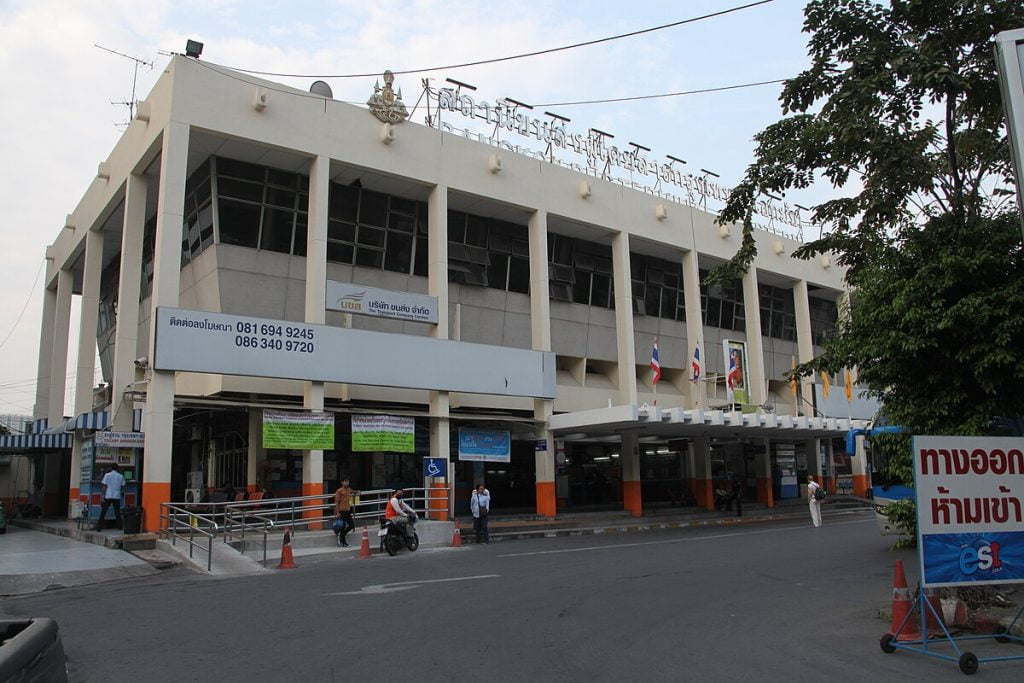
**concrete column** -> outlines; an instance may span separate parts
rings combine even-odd
[[[642,501],[640,457],[638,437],[637,433],[625,433],[621,435],[620,456],[619,460],[622,468],[622,485],[624,509],[635,517],[640,517],[643,513]]]
[[[83,281],[80,305],[79,345],[78,349],[74,411],[75,416],[93,410],[93,379],[95,367],[96,347],[96,336],[104,235],[102,231],[90,230],[86,232]],[[75,438],[73,443],[70,471],[69,500],[78,500],[80,487],[81,439]]]
[[[532,349],[540,351],[551,351],[551,338],[547,235],[547,215],[545,211],[537,210],[529,216],[530,288]],[[535,399],[534,404],[534,418],[537,424],[538,441],[545,441],[545,449],[535,451],[536,494],[536,510],[538,515],[554,517],[557,512],[555,482],[554,439],[546,427],[553,412],[553,400]]]
[[[689,396],[691,409],[701,409],[707,406],[706,393],[706,383],[703,376],[707,365],[708,351],[704,343],[703,328],[703,320],[701,307],[698,253],[694,250],[683,253],[682,266],[686,315],[686,327],[689,357],[683,361],[688,367],[692,360],[694,348],[699,348],[702,366],[702,378],[696,383],[691,381]],[[692,372],[688,373],[692,378]]]
[[[305,283],[305,323],[324,324],[326,319],[327,241],[330,177],[330,158],[322,155],[312,159],[310,173],[309,221],[307,235],[307,249]],[[303,459],[303,477],[302,492],[304,496],[318,496],[324,494],[323,471],[323,450],[306,450]],[[304,383],[304,409],[314,411],[324,411],[324,382],[308,381]],[[318,510],[308,510],[304,512],[304,517],[320,517],[323,513]],[[310,505],[315,505],[318,501],[311,501]],[[316,525],[308,528],[320,528]]]
[[[796,330],[798,350],[798,363],[804,363],[813,360],[814,356],[808,292],[808,284],[806,280],[799,280],[795,283],[793,291],[796,319]],[[813,416],[814,392],[814,376],[810,375],[800,379],[801,398],[799,402],[799,414]]]
[[[769,439],[764,439],[762,452],[755,453],[754,463],[757,491],[757,501],[764,504],[770,508],[774,507],[774,499],[772,483],[771,450],[771,443]]]
[[[749,395],[749,402],[754,405],[764,405],[766,398],[766,388],[758,284],[755,267],[751,266],[742,278],[747,343]]]
[[[689,444],[690,455],[693,463],[693,477],[691,490],[695,499],[699,505],[710,511],[714,509],[714,502],[710,446],[709,439],[705,436],[691,438]]]
[[[136,373],[135,360],[140,357],[138,345],[139,305],[141,281],[142,255],[148,185],[148,177],[130,173],[127,178],[122,231],[115,337],[115,344],[112,374],[112,409],[111,421],[113,428],[120,431],[131,430],[134,401],[125,399],[125,392],[136,389]]]
[[[68,349],[73,280],[73,272],[69,269],[61,268],[58,272],[56,302],[53,326],[53,338],[50,365],[51,370],[47,414],[50,428],[56,427],[63,421],[66,386]]]
[[[852,492],[854,496],[866,497],[871,484],[867,464],[867,455],[864,446],[864,437],[860,435],[856,437],[856,444],[855,453],[851,454]]]
[[[432,187],[428,197],[428,294],[438,299],[438,323],[431,331],[431,336],[438,339],[449,339],[449,329],[448,234],[447,222],[448,214],[448,188],[442,184]],[[451,473],[450,432],[450,396],[448,391],[430,391],[429,396],[429,417],[430,457],[445,459],[445,473]],[[454,478],[445,483],[454,492],[455,483]],[[436,515],[447,520],[447,513]]]
[[[826,439],[825,444],[825,460],[826,458],[825,470],[822,474],[824,484],[829,492],[834,492],[836,488],[835,466],[833,440],[831,439]]]
[[[247,460],[247,487],[250,492],[257,490],[257,486],[262,483],[259,478],[260,465],[267,459],[266,450],[263,446],[262,437],[262,424],[263,412],[261,408],[249,407],[248,412],[248,427]]]
[[[179,305],[181,253],[181,236],[189,140],[189,125],[170,121],[163,133],[160,166],[151,305],[148,358],[153,360],[156,340],[156,308],[160,306],[175,307]],[[144,522],[147,531],[158,531],[160,506],[170,500],[175,384],[175,372],[152,370],[148,382],[144,421],[145,440],[142,491],[142,504],[146,511]],[[132,306],[131,300],[123,302],[122,307]]]
[[[43,308],[40,326],[40,339],[37,366],[36,396],[33,411],[33,419],[39,419],[49,418],[49,401],[55,317],[57,301],[57,290],[44,287],[43,294]]]
[[[617,333],[617,349],[619,405],[631,405],[637,403],[636,356],[634,333],[634,321],[632,307],[632,296],[629,235],[620,231],[613,237],[612,246],[615,313]]]

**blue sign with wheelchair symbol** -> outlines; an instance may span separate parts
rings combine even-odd
[[[446,476],[446,461],[442,458],[424,458],[423,465],[424,477],[442,477]]]

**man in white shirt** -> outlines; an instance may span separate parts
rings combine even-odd
[[[113,504],[115,512],[115,521],[119,527],[121,524],[121,496],[125,480],[118,470],[118,465],[115,463],[110,470],[103,476],[102,483],[104,487],[103,501],[101,505],[101,512],[96,524],[95,530],[100,532],[108,508]]]
[[[474,530],[477,545],[481,542],[489,544],[488,519],[490,503],[490,494],[484,484],[478,484],[471,496],[471,512],[473,516]]]

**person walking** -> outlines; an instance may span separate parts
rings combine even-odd
[[[736,516],[741,517],[743,513],[742,511],[743,501],[743,484],[739,477],[734,477],[732,484],[732,502],[734,502],[736,506]]]
[[[355,530],[355,526],[352,512],[353,496],[358,495],[360,492],[350,488],[350,483],[348,478],[341,480],[339,488],[335,491],[335,509],[336,515],[344,524],[338,533],[339,544],[343,547],[350,547],[346,540],[347,533]]]
[[[822,523],[821,516],[821,501],[817,492],[821,487],[815,480],[814,475],[808,475],[807,484],[807,492],[808,496],[810,513],[814,527],[820,527]]]
[[[471,511],[474,519],[473,523],[473,527],[477,544],[481,543],[481,538],[484,543],[489,543],[488,522],[489,509],[491,500],[489,492],[482,483],[476,486],[471,498]]]
[[[118,464],[114,463],[111,468],[102,479],[102,483],[104,487],[104,491],[100,514],[95,527],[95,531],[100,531],[102,527],[108,508],[113,504],[115,513],[115,521],[120,526],[122,521],[121,516],[121,496],[125,481],[124,477],[120,474]]]

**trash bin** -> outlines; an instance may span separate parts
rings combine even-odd
[[[141,526],[142,508],[138,507],[130,506],[122,509],[123,534],[137,534],[141,533]]]

